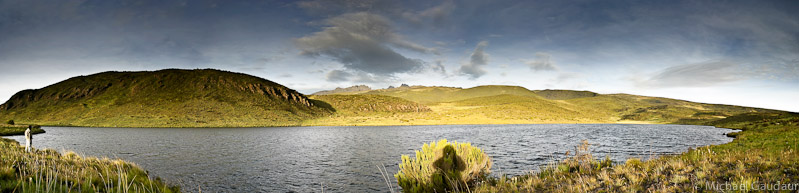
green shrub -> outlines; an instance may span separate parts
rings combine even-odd
[[[11,125],[15,125],[15,124],[14,120],[9,120],[8,119],[7,124]]]
[[[640,168],[643,162],[640,159],[636,158],[631,158],[627,160],[626,160],[625,164],[632,167],[639,168]]]
[[[403,192],[435,192],[464,191],[473,186],[477,183],[486,179],[490,171],[492,163],[489,157],[480,149],[472,146],[468,143],[448,142],[444,139],[436,143],[424,144],[421,151],[416,151],[416,155],[413,160],[407,155],[402,155],[402,162],[399,170],[395,177],[398,181],[399,186],[403,188]]]

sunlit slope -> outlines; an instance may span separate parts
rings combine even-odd
[[[546,89],[548,90],[538,90],[532,91],[536,94],[544,98],[552,100],[563,100],[579,98],[593,97],[598,96],[598,94],[593,92],[587,91],[562,90],[552,90]]]
[[[476,113],[480,113],[491,119],[497,119],[524,120],[534,122],[562,122],[566,123],[581,122],[612,122],[613,120],[606,116],[601,116],[596,110],[582,106],[562,101],[545,99],[540,97],[532,96],[523,96],[508,94],[501,94],[501,95],[478,97],[452,102],[456,107],[467,107]]]
[[[621,121],[639,121],[659,123],[698,124],[711,121],[718,120],[728,117],[748,113],[770,113],[785,114],[788,112],[757,108],[728,105],[698,103],[688,101],[656,97],[652,97],[623,94],[612,94],[610,95],[600,95],[596,97],[571,99],[565,101],[573,104],[591,108],[603,113],[607,116],[611,116]]]
[[[509,86],[489,85],[464,89],[452,87],[428,87],[416,86],[405,89],[400,89],[402,88],[374,90],[363,94],[371,94],[391,96],[397,97],[424,104],[429,104],[443,102],[449,102],[461,100],[478,97],[492,96],[496,95],[507,94],[523,96],[538,97],[534,92],[522,87],[516,86]]]
[[[402,125],[421,124],[417,119],[431,113],[431,109],[424,105],[397,97],[365,94],[361,95],[352,95],[334,94],[332,95],[312,95],[308,97],[325,105],[329,105],[330,109],[335,109],[335,113],[325,117],[305,121],[303,125],[327,125],[331,126],[338,125]],[[436,123],[424,122],[427,124],[434,124]]]
[[[380,112],[394,113],[413,112],[425,112],[431,110],[426,106],[400,98],[380,95],[370,95],[367,94],[363,95],[311,95],[309,98],[325,102],[330,105],[338,114],[360,114]]]
[[[431,111],[409,112],[394,112],[390,114],[380,113],[361,112],[356,115],[349,111],[327,118],[323,121],[305,122],[309,124],[380,125],[449,124],[512,124],[535,123],[665,123],[688,124],[706,124],[732,116],[748,114],[784,114],[788,112],[755,108],[726,105],[706,104],[673,99],[622,94],[610,94],[604,95],[586,91],[556,90],[530,90],[516,86],[498,86],[492,85],[464,89],[451,87],[429,87],[417,86],[401,89],[383,89],[370,91],[365,94],[339,95],[337,97],[369,95],[382,95],[400,98],[427,106]],[[341,103],[335,101],[347,99],[346,105],[334,105],[333,109],[343,106],[364,106],[351,98],[325,98],[326,103]]]
[[[300,93],[268,80],[244,74],[213,70],[180,70],[170,69],[151,72],[107,72],[84,76],[74,77],[41,89],[21,91],[0,107],[0,120],[14,119],[19,123],[32,123],[46,125],[99,126],[106,127],[232,127],[297,125],[303,120],[329,114],[331,110],[317,105]]]
[[[0,107],[0,121],[14,120],[18,123],[27,124],[114,127],[243,127],[309,125],[422,125],[445,124],[517,124],[540,123],[617,123],[622,122],[645,123],[707,124],[729,117],[743,115],[786,114],[781,111],[725,105],[707,104],[672,99],[621,94],[604,95],[586,91],[556,90],[529,90],[524,87],[493,85],[470,88],[407,86],[397,88],[355,92],[351,94],[314,95],[310,98],[282,85],[260,78],[244,74],[213,70],[177,70],[172,69],[150,72],[107,72],[86,76],[75,77],[41,89],[20,91]]]

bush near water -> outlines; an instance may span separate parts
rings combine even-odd
[[[441,140],[436,143],[424,144],[421,151],[416,151],[416,155],[413,159],[403,154],[399,172],[394,176],[398,181],[399,186],[402,187],[404,192],[437,192],[460,191],[466,191],[477,183],[485,180],[490,172],[492,163],[490,159],[481,149],[474,147],[469,143],[448,142],[447,140]]]

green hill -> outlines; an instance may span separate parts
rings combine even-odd
[[[698,103],[673,99],[622,94],[599,94],[587,91],[555,90],[529,90],[523,87],[492,85],[469,88],[410,86],[395,88],[337,93],[330,95],[312,95],[308,97],[274,82],[245,74],[213,70],[183,70],[170,69],[150,72],[108,72],[76,77],[39,89],[21,91],[0,107],[0,120],[13,120],[22,124],[110,127],[239,127],[317,125],[418,125],[441,124],[518,124],[541,123],[651,123],[706,124],[741,115],[786,114],[782,111],[736,106]]]
[[[535,122],[603,122],[612,121],[600,116],[593,116],[597,113],[594,110],[573,104],[560,102],[532,96],[524,96],[508,94],[502,94],[493,96],[479,97],[453,102],[456,106],[467,107],[474,107],[474,111],[479,112],[489,118],[501,120],[501,119],[524,120]]]
[[[757,108],[726,105],[698,103],[688,101],[656,97],[652,97],[623,94],[611,94],[609,95],[598,95],[597,97],[585,98],[581,98],[566,100],[567,102],[604,111],[606,116],[613,116],[617,118],[621,121],[637,121],[661,123],[690,124],[697,124],[721,119],[735,115],[750,113],[771,113],[786,114],[787,112]]]
[[[339,114],[347,113],[351,114],[384,112],[393,112],[397,113],[406,112],[425,112],[431,110],[427,107],[420,104],[396,97],[377,95],[312,95],[310,98],[328,103]]]
[[[598,95],[599,94],[592,92],[588,91],[584,91],[562,90],[552,90],[546,89],[548,90],[538,90],[532,91],[538,95],[547,99],[554,100],[565,100],[570,99],[590,97],[594,97]]]
[[[298,92],[268,80],[244,74],[214,70],[186,70],[169,69],[150,72],[106,72],[85,76],[74,77],[40,89],[19,91],[8,101],[0,106],[0,120],[14,119],[19,123],[32,123],[44,125],[63,125],[113,127],[225,127],[298,125],[304,120],[329,114],[332,110],[319,105]]]
[[[431,110],[424,112],[394,113],[390,115],[375,113],[361,113],[356,116],[351,113],[341,113],[335,116],[305,123],[311,125],[385,125],[402,124],[406,125],[423,124],[514,124],[537,123],[661,123],[684,124],[707,124],[733,116],[750,113],[761,114],[785,114],[789,112],[729,105],[707,104],[673,99],[622,94],[610,94],[604,95],[586,91],[558,90],[538,90],[532,91],[522,87],[490,85],[463,89],[452,87],[431,87],[417,86],[401,89],[382,89],[347,95],[340,94],[336,97],[371,95],[382,95],[400,98],[427,106]],[[347,100],[346,104],[359,107],[359,100],[340,98],[327,98],[322,100],[332,104],[339,100]]]
[[[391,96],[397,97],[424,104],[438,103],[441,102],[449,102],[467,99],[471,98],[508,94],[523,96],[539,97],[534,92],[522,87],[516,86],[487,85],[464,89],[452,87],[425,87],[417,86],[406,89],[388,89],[374,90],[362,94],[371,94]]]

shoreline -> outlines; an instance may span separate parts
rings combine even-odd
[[[116,126],[93,126],[71,125],[53,125],[43,124],[42,127],[76,127],[99,128],[256,128],[279,127],[306,127],[329,126],[367,127],[384,126],[425,126],[448,125],[529,125],[552,124],[620,124],[643,125],[695,125],[693,124],[665,123],[646,121],[619,121],[617,122],[539,122],[519,123],[511,122],[493,123],[489,122],[481,123],[454,123],[432,124],[421,123],[399,124],[309,124],[287,125],[273,125],[251,126],[181,126],[177,127],[163,126],[142,127]]]
[[[0,137],[5,136],[15,136],[24,135],[25,130],[26,130],[28,125],[24,125],[20,126],[15,125],[11,126],[7,125],[0,125]],[[42,129],[40,125],[32,125],[33,127],[32,132],[31,130],[32,135],[43,134],[41,133],[46,133],[46,131]]]

